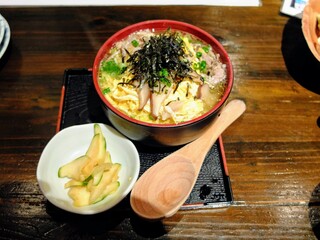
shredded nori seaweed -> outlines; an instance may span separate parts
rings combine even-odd
[[[132,54],[127,62],[130,64],[127,70],[131,72],[134,77],[129,81],[139,81],[140,85],[147,82],[152,91],[162,91],[159,87],[161,82],[167,86],[171,86],[172,81],[176,81],[177,83],[187,76],[191,69],[190,63],[186,58],[186,54],[183,45],[185,44],[177,32],[173,33],[168,29],[167,31],[161,34],[150,37],[150,39],[143,47]],[[168,72],[168,75],[164,76],[163,72]]]

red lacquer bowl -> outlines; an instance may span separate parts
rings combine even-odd
[[[233,83],[233,71],[231,62],[227,53],[221,44],[211,35],[198,27],[182,22],[170,20],[150,20],[131,25],[119,31],[113,35],[102,45],[95,58],[93,69],[93,79],[95,88],[101,100],[104,111],[111,124],[120,132],[131,140],[140,142],[144,144],[158,146],[176,146],[185,144],[194,140],[202,134],[213,120],[226,101],[231,91]],[[125,38],[130,34],[136,31],[146,29],[153,29],[157,31],[165,30],[169,28],[182,31],[183,31],[194,35],[212,46],[215,52],[219,53],[222,62],[226,64],[227,76],[227,86],[221,100],[209,111],[201,116],[191,120],[177,124],[155,124],[139,121],[131,118],[118,110],[107,101],[100,88],[98,82],[98,72],[100,62],[113,45],[116,42]]]

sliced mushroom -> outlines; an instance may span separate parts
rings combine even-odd
[[[210,95],[210,88],[208,84],[206,83],[204,84],[200,86],[199,86],[197,94],[197,98],[201,99],[202,100],[208,99]]]
[[[153,92],[151,95],[151,99],[150,97],[151,103],[151,113],[154,118],[158,118],[160,109],[162,104],[166,98],[167,98],[170,93],[172,89],[173,88],[166,87],[160,92]]]
[[[176,101],[172,101],[167,105],[164,108],[164,110],[161,116],[162,120],[166,120],[170,118],[173,118],[171,119],[175,120],[175,116],[176,112],[180,110],[183,106],[183,102],[178,100]]]
[[[144,85],[138,89],[139,105],[139,110],[142,110],[150,98],[150,89],[147,83],[144,83],[146,84],[142,84]]]

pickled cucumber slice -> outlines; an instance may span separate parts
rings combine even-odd
[[[110,168],[111,170],[112,164],[113,163],[104,163],[99,165],[98,165],[93,169],[92,174],[93,185],[95,185],[95,186],[99,184],[102,178],[104,172],[109,170]]]
[[[106,143],[105,139],[103,135],[99,133],[99,134],[94,135],[94,136],[86,153],[86,157],[87,156],[93,160],[85,166],[84,166],[82,170],[82,174],[86,177],[90,176],[91,175],[94,168],[94,167],[100,163],[104,163],[107,152],[106,154]]]
[[[94,204],[99,202],[106,198],[109,195],[117,191],[117,190],[120,186],[120,182],[118,181],[114,181],[116,182],[112,182],[108,185],[107,186],[104,190],[102,194],[93,202]]]
[[[94,126],[94,135],[98,134],[102,134],[102,132],[101,128],[99,124],[95,123]]]
[[[85,186],[77,186],[69,189],[68,193],[69,197],[73,200],[73,205],[77,207],[80,207],[89,205],[90,192],[89,192]]]
[[[64,187],[67,188],[78,186],[83,186],[86,184],[82,181],[79,181],[72,179],[70,180],[66,183],[65,183]]]
[[[85,206],[96,203],[104,199],[105,197],[114,192],[119,188],[120,182],[118,181],[121,164],[117,163],[113,164],[111,158],[111,154],[106,148],[107,144],[101,128],[99,124],[94,124],[94,135],[86,152],[84,155],[60,167],[58,171],[58,175],[60,178],[67,177],[71,179],[65,184],[65,188],[69,188],[68,195],[73,201],[73,205],[77,207]]]
[[[121,165],[117,163],[114,163],[109,171],[104,172],[102,178],[100,182],[97,186],[92,186],[90,190],[91,194],[90,193],[89,204],[95,203],[102,195],[109,184],[112,183],[115,175],[118,175],[119,171],[120,171]]]
[[[78,181],[82,181],[87,177],[83,177],[81,171],[85,165],[86,166],[91,160],[90,157],[86,155],[82,155],[84,156],[79,157],[72,161],[66,164],[59,168],[58,173],[58,177],[63,178],[63,177],[67,177]]]

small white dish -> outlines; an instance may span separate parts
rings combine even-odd
[[[2,34],[2,30],[3,31],[3,35],[2,37],[0,36],[0,60],[1,59],[5,52],[8,46],[10,41],[11,33],[10,27],[8,23],[4,17],[0,14],[0,31],[1,31],[0,35]]]
[[[5,31],[5,21],[1,14],[0,15],[0,44],[1,44],[4,37]]]
[[[41,190],[45,197],[53,204],[58,207],[67,211],[79,214],[94,214],[108,210],[117,204],[129,194],[138,177],[140,169],[140,161],[138,152],[133,143],[108,125],[103,124],[99,124],[106,139],[107,149],[110,153],[114,163],[120,163],[122,166],[119,175],[120,187],[116,192],[108,196],[103,200],[93,205],[82,207],[77,207],[73,206],[72,200],[68,195],[68,190],[64,188],[64,184],[68,181],[68,178],[58,178],[58,169],[63,165],[82,155],[84,155],[89,146],[94,133],[94,129],[93,124],[85,124],[83,125],[78,125],[66,128],[57,133],[48,143],[41,154],[37,169],[37,179]]]

